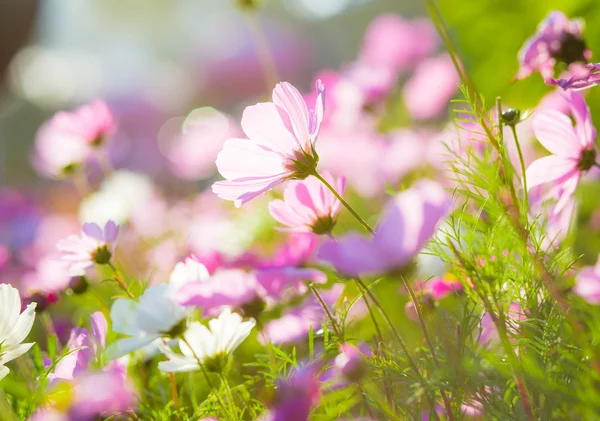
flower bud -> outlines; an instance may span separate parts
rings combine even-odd
[[[513,126],[514,126],[520,122],[521,114],[520,110],[512,108],[510,108],[502,112],[500,120],[504,125]]]
[[[82,294],[86,292],[88,288],[89,284],[85,276],[78,276],[71,278],[71,280],[69,283],[69,287],[75,295],[76,294]]]
[[[350,382],[358,382],[366,375],[368,368],[365,356],[360,350],[353,345],[346,343],[341,345],[340,349],[341,353],[334,360],[335,365],[339,371],[340,376],[344,379]]]

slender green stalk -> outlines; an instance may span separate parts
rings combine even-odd
[[[112,270],[115,276],[115,278],[114,278],[117,282],[127,294],[130,298],[135,298],[135,296],[131,293],[125,280],[123,276],[120,272],[114,265],[110,260],[107,264]]]
[[[418,302],[414,291],[409,283],[403,276],[402,278],[403,282],[407,289],[414,306],[426,341],[429,349],[429,352],[435,365],[439,369],[440,365],[435,352],[429,333]],[[449,421],[454,421],[454,416],[450,400],[444,390],[440,390],[440,392]]]
[[[520,165],[523,182],[523,191],[524,203],[526,214],[529,205],[528,192],[527,182],[526,175],[526,170],[523,156],[521,147],[518,138],[516,130],[515,125],[510,125],[513,135],[519,158]]]
[[[311,174],[322,182],[334,195],[342,204],[357,220],[371,235],[375,234],[373,229],[369,225],[338,193],[316,170]]]
[[[363,288],[362,284],[355,279],[355,281],[360,291],[361,291],[363,300],[368,310],[374,326],[376,330],[378,338],[379,343],[383,343],[383,336],[378,323],[376,319],[375,314],[367,298],[367,292]]]
[[[203,363],[196,353],[194,349],[182,334],[179,339],[185,343],[191,351],[199,366],[201,371],[203,374],[208,385],[211,390],[215,395],[219,403],[229,418],[231,416],[219,392],[215,387],[210,378]],[[232,419],[236,419],[233,416]]]
[[[315,297],[319,302],[324,311],[328,317],[337,336],[340,341],[343,341],[342,331],[337,322],[326,303],[314,285],[314,284],[310,283],[309,288]]]

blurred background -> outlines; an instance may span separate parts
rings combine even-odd
[[[245,105],[271,92],[264,81],[256,50],[264,36],[272,54],[278,76],[308,90],[310,81],[319,70],[339,67],[355,58],[368,23],[381,13],[398,13],[408,18],[426,15],[425,2],[418,0],[265,0],[259,14],[252,16],[242,11],[242,0],[167,0],[149,3],[143,0],[0,0],[0,183],[21,186],[30,182],[34,175],[28,160],[35,133],[40,124],[58,109],[69,109],[97,97],[104,98],[119,114],[123,148],[121,155],[131,155],[137,147],[145,148],[145,171],[161,172],[157,139],[161,128],[169,118],[185,115],[196,107],[209,105],[237,116]],[[517,106],[533,106],[547,89],[537,77],[513,85],[510,79],[517,69],[516,54],[525,39],[532,34],[538,22],[552,9],[560,9],[570,16],[581,16],[593,23],[600,13],[598,1],[568,0],[558,1],[442,0],[440,7],[466,65],[481,91],[491,102],[496,95],[503,95]],[[593,51],[599,50],[600,28],[587,24],[586,37]]]

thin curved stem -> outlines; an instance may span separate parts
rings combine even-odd
[[[109,261],[107,264],[112,270],[115,276],[115,278],[114,278],[127,294],[130,298],[135,298],[135,296],[131,293],[125,280],[123,276],[119,270],[114,266],[112,262]]]
[[[526,170],[523,156],[516,130],[515,125],[510,125],[513,135],[519,158],[520,166],[522,175],[523,183],[524,204],[526,213],[529,205],[528,195],[528,191],[526,175]]]
[[[327,181],[316,171],[311,174],[322,182],[334,195],[342,204],[357,220],[371,235],[375,235],[374,231],[364,219],[355,211]]]
[[[333,328],[339,340],[343,341],[341,330],[337,322],[324,300],[314,285],[313,283],[309,284],[309,288],[315,297],[317,299],[331,322]]]

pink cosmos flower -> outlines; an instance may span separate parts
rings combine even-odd
[[[600,84],[600,63],[593,64],[591,63],[585,65],[576,63],[570,66],[569,72],[559,78],[551,78],[546,80],[547,84],[558,86],[565,90],[571,89],[577,91],[586,89],[596,85]]]
[[[403,88],[403,95],[406,106],[413,119],[418,120],[432,119],[439,116],[448,106],[449,101],[458,89],[459,78],[452,61],[448,54],[444,54],[437,57],[428,58],[418,65],[413,76],[407,81]]]
[[[429,280],[426,284],[426,288],[427,292],[431,295],[434,300],[440,300],[453,293],[458,292],[463,290],[463,286],[460,281],[450,274],[445,274],[444,276],[436,277]]]
[[[536,34],[525,43],[519,53],[519,62],[520,68],[516,76],[517,80],[524,78],[534,72],[539,71],[545,81],[552,78],[556,64],[561,63],[568,65],[575,63],[586,63],[591,57],[591,52],[587,47],[582,37],[584,22],[580,19],[569,20],[561,11],[552,11],[539,25]]]
[[[69,381],[86,373],[93,361],[99,354],[106,344],[107,324],[105,317],[99,311],[91,315],[92,325],[92,329],[91,337],[88,329],[77,327],[72,329],[67,345],[69,353],[65,356],[57,363],[53,372],[48,375],[50,386],[59,381]]]
[[[116,123],[112,113],[103,101],[97,100],[89,104],[84,105],[71,112],[58,112],[40,128],[37,134],[33,161],[36,168],[42,175],[53,177],[67,175],[92,156],[94,148],[101,146],[107,138],[113,134],[116,128]]]
[[[288,184],[284,192],[284,200],[274,200],[269,205],[269,210],[273,218],[287,227],[280,230],[294,232],[313,232],[317,234],[330,233],[336,223],[336,219],[341,207],[341,203],[325,185],[314,176],[310,176],[303,181],[293,181]],[[335,180],[328,173],[322,176],[334,187],[338,194],[342,195],[345,188],[345,178],[341,177]]]
[[[73,276],[80,276],[85,274],[85,270],[92,267],[96,264],[108,264],[114,252],[119,229],[117,225],[112,221],[108,221],[102,230],[97,224],[91,223],[84,224],[80,235],[72,235],[62,240],[57,244],[57,248],[63,253],[62,260],[71,263],[69,273]]]
[[[367,238],[355,233],[348,234],[335,241],[329,241],[323,244],[318,253],[319,258],[330,263],[340,272],[347,275],[370,274],[385,272],[399,268],[408,263],[434,234],[439,221],[447,214],[450,204],[449,200],[443,188],[437,183],[427,180],[422,180],[399,194],[389,202],[379,223],[375,229],[374,238]]]
[[[560,112],[552,110],[544,110],[534,117],[533,130],[539,142],[552,154],[534,161],[526,170],[527,186],[529,190],[543,184],[553,183],[548,196],[559,197],[554,212],[560,212],[571,202],[582,175],[590,169],[595,163],[596,152],[594,148],[594,141],[596,137],[596,129],[592,124],[590,112],[582,96],[576,92],[568,91],[565,95],[570,107],[571,114],[575,122],[574,127],[569,116]]]
[[[274,268],[261,270],[256,273],[256,279],[265,291],[267,298],[277,301],[281,299],[284,293],[291,290],[296,295],[306,293],[308,290],[306,284],[310,282],[324,285],[327,281],[327,276],[318,270],[310,268],[282,267],[284,268]]]
[[[573,289],[573,291],[584,299],[589,303],[595,305],[600,304],[600,257],[595,266],[589,266],[582,268],[576,277],[576,283]]]
[[[216,164],[220,173],[226,180],[213,183],[213,192],[223,199],[233,201],[239,207],[260,194],[289,179],[303,179],[315,171],[318,159],[315,149],[315,145],[324,113],[324,85],[318,80],[315,87],[319,93],[314,110],[310,110],[298,90],[288,82],[281,82],[273,89],[273,102],[261,103],[246,108],[241,121],[242,128],[249,139],[231,139],[227,140],[217,158]]]

